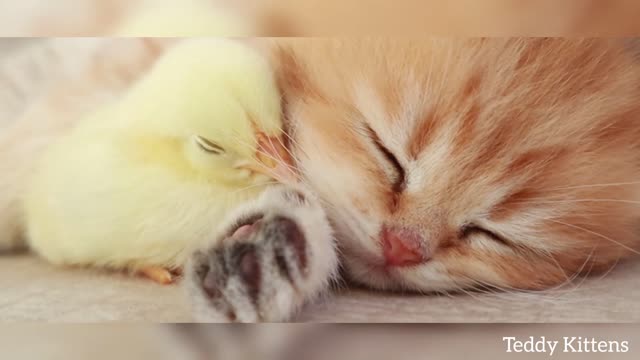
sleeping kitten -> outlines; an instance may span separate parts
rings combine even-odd
[[[607,270],[620,260],[638,252],[640,149],[640,123],[636,118],[640,105],[640,69],[618,40],[507,39],[433,40],[327,39],[276,39],[263,41],[280,81],[292,155],[304,181],[271,189],[256,201],[229,215],[228,225],[212,235],[212,247],[195,254],[187,270],[186,284],[194,305],[196,319],[203,321],[274,321],[290,319],[301,305],[326,292],[341,263],[350,280],[378,289],[425,291],[449,291],[466,288],[542,289],[568,283],[577,276]],[[134,46],[135,51],[111,51],[109,56],[92,57],[87,72],[79,72],[75,82],[59,82],[28,111],[0,141],[0,164],[6,186],[0,194],[3,234],[19,226],[15,201],[39,151],[74,122],[82,110],[127,88],[163,50],[132,38],[117,46]],[[228,236],[244,224],[250,227],[239,237]]]
[[[606,271],[622,259],[638,253],[640,238],[640,69],[619,41],[546,39],[394,40],[279,39],[272,44],[274,63],[280,79],[293,153],[305,186],[319,198],[303,193],[293,195],[285,189],[269,193],[257,209],[263,220],[244,241],[256,245],[247,267],[242,254],[235,242],[222,242],[194,258],[189,279],[196,301],[207,306],[195,307],[201,320],[285,320],[289,315],[273,303],[294,309],[323,291],[327,283],[317,279],[335,274],[335,269],[313,265],[335,257],[332,237],[320,238],[298,216],[322,218],[321,212],[304,214],[302,203],[321,204],[332,224],[346,275],[353,281],[381,290],[452,291],[464,288],[544,289],[569,283],[578,276]],[[273,232],[275,216],[297,223],[297,230]],[[288,253],[282,266],[279,253]],[[210,273],[220,282],[208,282]]]

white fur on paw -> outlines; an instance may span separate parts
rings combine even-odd
[[[186,283],[193,306],[194,316],[197,321],[214,322],[275,322],[288,320],[306,302],[314,298],[325,289],[337,270],[337,259],[331,227],[316,197],[301,189],[291,187],[279,186],[267,190],[256,200],[242,206],[232,214],[211,247],[195,252],[187,266]]]

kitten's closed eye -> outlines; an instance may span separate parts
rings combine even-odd
[[[397,158],[383,143],[378,135],[369,125],[365,125],[369,137],[373,142],[378,150],[392,166],[394,170],[393,183],[392,189],[393,187],[394,192],[399,193],[403,191],[406,185],[406,177],[404,168]]]
[[[480,234],[492,240],[505,246],[511,246],[511,243],[503,237],[499,235],[492,231],[482,227],[475,224],[470,223],[463,226],[460,230],[460,235],[459,235],[461,239],[466,239],[475,234]]]

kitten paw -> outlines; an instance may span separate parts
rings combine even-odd
[[[300,191],[284,187],[278,188],[267,190],[257,202],[246,207],[233,216],[231,224],[219,239],[208,249],[197,251],[191,258],[186,279],[197,320],[232,322],[270,322],[287,320],[307,301],[313,298],[326,287],[338,267],[331,230],[322,210],[311,196]]]

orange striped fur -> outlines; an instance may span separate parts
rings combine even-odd
[[[509,288],[539,289],[563,283],[580,274],[605,270],[640,249],[640,68],[618,40],[508,39],[341,40],[337,39],[276,39],[273,55],[279,70],[299,167],[309,184],[321,194],[337,228],[347,270],[355,280],[375,287],[435,290],[488,285]],[[383,224],[416,228],[424,234],[435,254],[432,260],[415,267],[385,269],[378,235]],[[367,125],[403,167],[405,185],[397,189],[398,170],[377,150]],[[501,241],[477,232],[461,237],[462,230],[471,223],[497,234]]]

